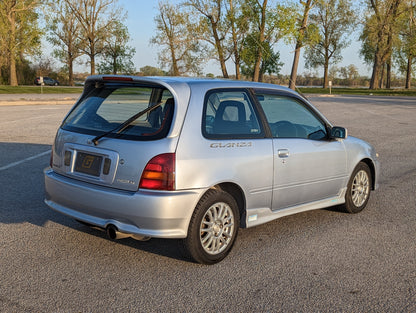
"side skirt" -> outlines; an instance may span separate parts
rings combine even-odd
[[[262,208],[248,209],[246,213],[246,226],[247,228],[263,224],[278,218],[307,211],[325,208],[338,205],[345,203],[345,198],[346,188],[343,188],[340,193],[339,196],[325,199],[309,203],[283,209],[273,211],[269,208]]]

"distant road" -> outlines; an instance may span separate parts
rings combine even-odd
[[[0,105],[15,105],[38,104],[69,104],[74,103],[78,99],[81,94],[81,89],[79,93],[67,93],[45,94],[36,93],[30,94],[0,94]]]

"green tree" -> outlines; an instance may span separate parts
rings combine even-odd
[[[205,41],[214,47],[215,54],[220,64],[221,70],[224,78],[228,78],[229,76],[226,65],[226,61],[230,58],[231,50],[226,44],[226,39],[229,33],[230,25],[226,18],[226,9],[224,11],[223,0],[186,0],[184,5],[192,9],[195,14],[200,17],[197,23],[199,32],[198,38]]]
[[[244,41],[244,47],[242,53],[242,58],[245,64],[245,72],[251,72],[253,81],[261,81],[262,77],[265,72],[272,72],[276,73],[280,70],[279,54],[274,52],[272,47],[281,39],[295,32],[295,20],[296,16],[292,6],[277,5],[275,8],[269,8],[267,0],[262,1],[254,0],[246,0],[243,6],[243,15],[247,17],[249,21],[249,30]],[[252,70],[248,71],[247,66],[251,66]]]
[[[241,79],[241,54],[244,47],[244,43],[246,35],[249,29],[249,24],[248,17],[243,14],[243,0],[227,0],[226,3],[226,7],[227,13],[226,18],[230,26],[231,32],[231,42],[230,46],[232,46],[232,57],[235,67],[235,75],[237,80]]]
[[[309,68],[323,67],[324,73],[323,88],[328,87],[328,71],[330,62],[337,63],[342,60],[341,50],[349,44],[347,37],[352,30],[356,16],[354,12],[351,8],[352,4],[350,0],[323,0],[316,3],[316,13],[310,14],[310,22],[318,27],[319,39],[317,43],[305,47],[305,52],[306,67]]]
[[[74,74],[73,69],[75,60],[83,54],[81,50],[83,42],[81,39],[81,26],[76,16],[66,2],[62,0],[53,0],[48,3],[48,8],[46,16],[46,21],[48,32],[47,40],[54,46],[53,54],[58,60],[64,64],[68,74],[67,78],[70,86],[74,86]]]
[[[145,66],[140,68],[140,71],[143,76],[166,76],[167,73],[166,73],[161,69],[155,67],[149,66]]]
[[[266,72],[270,75],[275,74],[279,74],[281,68],[283,64],[280,61],[280,53],[273,50],[273,48],[269,42],[263,42],[262,47],[255,41],[253,37],[247,37],[244,43],[245,48],[243,50],[241,55],[243,62],[242,73],[247,76],[254,77],[255,65],[256,60],[258,59],[259,51],[260,49],[262,55],[261,62],[259,68],[259,72],[257,81],[263,81],[263,76]]]
[[[405,13],[402,15],[400,20],[399,35],[400,44],[399,44],[395,54],[399,67],[399,71],[405,74],[406,79],[405,84],[405,89],[410,89],[411,85],[411,79],[414,72],[413,67],[416,60],[416,2],[413,0],[409,0],[405,5]]]
[[[5,55],[3,62],[8,66],[9,85],[14,86],[18,86],[17,62],[24,62],[24,55],[33,55],[38,52],[40,45],[40,37],[41,33],[38,24],[38,15],[36,12],[40,2],[39,0],[2,0],[0,3],[0,47]]]
[[[299,61],[301,50],[307,43],[307,38],[309,38],[311,44],[315,40],[315,36],[312,35],[312,29],[315,30],[315,28],[310,28],[308,22],[309,14],[311,10],[316,3],[317,0],[299,0],[303,12],[297,20],[301,22],[297,26],[297,31],[295,35],[295,43],[296,41],[294,55],[289,83],[289,88],[294,89],[296,88],[296,81]]]
[[[119,73],[126,74],[133,74],[135,71],[134,64],[131,60],[135,53],[135,49],[127,45],[130,38],[127,28],[119,22],[115,22],[112,26],[113,26],[106,38],[105,43],[102,54],[103,61],[98,65],[98,72],[104,74],[104,73],[119,74]]]
[[[372,74],[370,82],[370,89],[376,89],[381,88],[383,80],[384,68],[387,67],[387,87],[389,87],[391,68],[391,61],[394,43],[398,36],[398,23],[400,15],[405,11],[399,9],[404,0],[366,0],[367,4],[367,12],[364,23],[364,27],[360,38],[362,42],[362,46],[361,53],[364,57],[365,61],[372,64]]]

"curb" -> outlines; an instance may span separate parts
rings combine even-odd
[[[0,101],[0,106],[12,106],[31,105],[62,105],[75,104],[76,100],[77,99],[72,99],[74,100],[6,100]]]

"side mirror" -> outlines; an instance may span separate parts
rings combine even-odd
[[[338,139],[346,139],[348,136],[347,129],[343,127],[333,126],[330,132],[330,134],[331,138]]]

